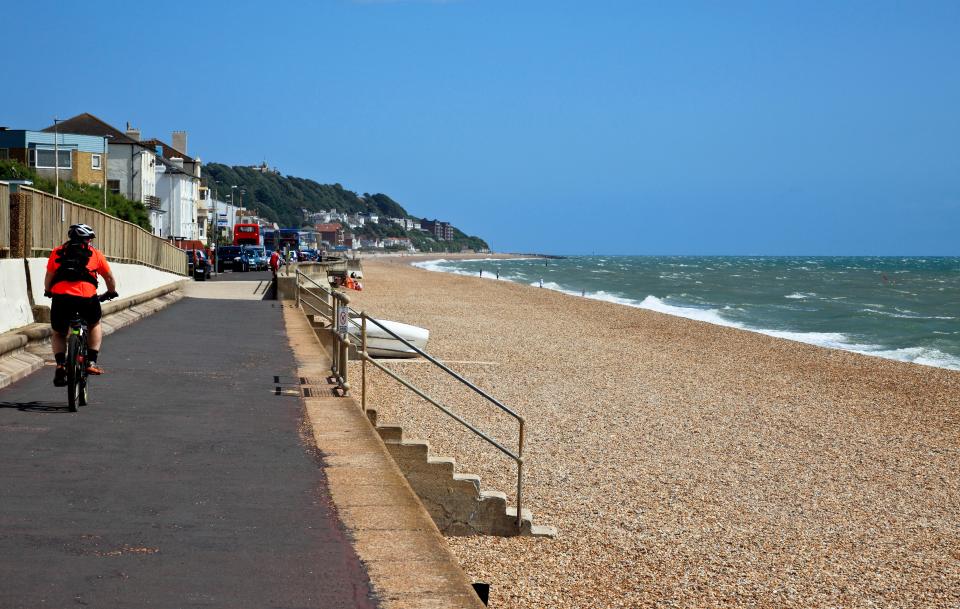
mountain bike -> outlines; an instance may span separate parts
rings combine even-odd
[[[87,346],[88,328],[86,322],[79,315],[74,315],[69,324],[68,334],[66,344],[66,359],[65,364],[67,380],[68,402],[68,408],[70,412],[77,412],[79,406],[87,406],[89,397],[87,385]],[[116,297],[116,293],[106,292],[98,297],[101,303]]]

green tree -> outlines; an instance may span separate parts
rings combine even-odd
[[[144,205],[140,202],[130,200],[121,195],[108,192],[106,213],[139,226],[150,231],[149,213]],[[14,160],[0,160],[0,180],[32,180],[34,188],[52,194],[56,192],[55,182],[39,176],[36,171]],[[76,203],[102,210],[104,198],[102,189],[96,186],[61,180],[59,192],[62,197]]]

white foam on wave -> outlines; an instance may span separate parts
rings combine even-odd
[[[897,318],[913,319],[917,319],[921,320],[926,319],[949,320],[957,319],[953,316],[927,316],[915,313],[911,311],[894,308],[898,311],[902,311],[900,313],[896,313],[874,309],[869,307],[859,310],[862,312]]]
[[[664,313],[724,326],[737,328],[787,340],[828,348],[844,350],[871,356],[960,371],[960,358],[951,355],[934,348],[916,347],[889,349],[878,345],[853,342],[846,334],[834,332],[800,332],[755,328],[723,318],[721,312],[715,309],[699,309],[670,305],[653,296],[649,296],[641,302],[640,307]]]
[[[557,283],[548,281],[542,282],[542,287],[540,280],[537,281],[529,282],[529,285],[535,287],[540,287],[547,289],[564,293],[569,295],[580,296],[582,293],[565,288]]]
[[[874,345],[853,345],[853,348],[844,349],[865,355],[906,362],[953,370],[960,370],[960,358],[951,355],[932,347],[910,347],[894,349],[889,349]]]
[[[914,347],[891,349],[878,345],[853,342],[846,334],[834,332],[800,332],[755,328],[724,318],[720,309],[688,307],[669,304],[650,294],[640,301],[604,291],[586,293],[568,289],[554,282],[546,281],[542,283],[543,288],[574,296],[584,296],[588,298],[648,310],[722,326],[736,328],[796,342],[857,353],[870,356],[960,371],[960,358],[934,348]],[[440,265],[449,261],[441,259],[414,263],[417,267],[432,271],[445,272],[476,277],[478,273]],[[500,276],[501,280],[527,283],[523,278]],[[540,280],[528,283],[536,288],[540,286]],[[803,298],[816,296],[810,293],[802,296]],[[899,317],[907,315],[892,314]]]
[[[853,351],[858,347],[864,348],[871,347],[871,345],[858,345],[850,342],[849,337],[842,333],[828,332],[798,332],[778,330],[745,328],[749,330],[770,336],[822,347]]]
[[[743,325],[723,317],[720,310],[714,309],[704,309],[671,305],[652,295],[648,295],[644,300],[639,303],[638,307],[654,311],[728,327],[745,328]]]
[[[540,260],[540,258],[528,257],[517,257],[504,259],[494,258],[460,259],[452,260],[441,258],[432,260],[420,261],[411,263],[412,266],[426,270],[438,272],[444,272],[467,275],[478,275],[480,271],[472,271],[452,266],[458,263],[481,262],[490,262],[493,266],[497,262],[510,262],[519,261]],[[484,274],[491,271],[489,269],[485,269]]]
[[[435,260],[431,260],[412,263],[412,266],[430,271],[450,273],[455,274],[469,276],[477,276],[479,272],[469,271],[453,266],[442,266],[451,263],[451,261],[444,259],[437,259]]]
[[[784,298],[791,299],[802,299],[813,298],[817,296],[816,293],[809,293],[797,292],[784,296]]]

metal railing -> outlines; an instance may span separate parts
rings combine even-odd
[[[306,307],[330,321],[333,339],[331,377],[342,391],[344,395],[348,395],[350,387],[348,380],[349,347],[359,347],[358,354],[361,361],[361,409],[367,411],[367,379],[366,366],[368,362],[435,407],[513,460],[517,467],[517,528],[522,527],[523,481],[525,430],[525,419],[520,415],[443,363],[402,337],[378,320],[362,311],[358,313],[349,307],[349,296],[338,291],[329,289],[298,270],[296,291],[298,306]],[[518,425],[518,437],[517,450],[513,451],[454,412],[447,406],[415,386],[409,381],[383,365],[367,353],[368,323],[372,323],[391,337],[429,362],[517,421]],[[350,326],[357,329],[360,345],[354,345],[351,341]],[[346,325],[339,324],[346,315]],[[310,285],[301,285],[301,279]]]

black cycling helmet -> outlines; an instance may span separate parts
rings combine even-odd
[[[94,239],[96,236],[94,229],[88,225],[84,224],[74,224],[69,227],[68,232],[68,238],[75,241],[80,240],[87,240]]]

